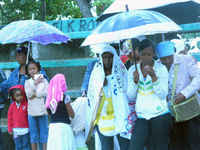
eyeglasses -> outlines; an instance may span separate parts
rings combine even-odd
[[[17,48],[16,49],[17,53],[22,53],[27,54],[27,48],[25,47],[19,47]]]

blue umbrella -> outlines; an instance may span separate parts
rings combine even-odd
[[[150,35],[154,34],[172,32],[181,30],[181,29],[177,24],[167,17],[158,12],[145,10],[133,10],[135,11],[126,12],[114,15],[114,16],[108,18],[99,24],[97,28],[93,31],[91,35],[86,38],[82,45],[83,46],[102,43],[107,42],[111,42],[120,40],[124,39],[128,39],[136,37],[143,35]]]

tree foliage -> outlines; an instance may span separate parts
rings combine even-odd
[[[51,20],[67,18],[80,18],[84,16],[83,14],[83,10],[80,10],[77,0],[5,0],[0,0],[0,23],[4,25],[14,21],[28,19],[32,19],[32,15],[34,14],[34,19],[42,20],[42,10],[43,2],[45,1],[46,5],[46,11],[45,20]],[[91,7],[95,7],[98,15],[99,15],[115,0],[86,0],[86,2],[89,7],[84,7],[90,9]],[[82,0],[78,0],[79,1],[84,1]]]
[[[26,19],[30,19],[32,18],[32,14],[34,14],[35,17],[33,18],[40,20],[42,19],[42,0],[0,0],[1,7],[0,18],[1,24],[7,24],[13,21]],[[82,17],[82,15],[78,6],[74,0],[46,0],[46,15],[45,19],[48,20],[52,20],[60,18],[78,18]]]
[[[96,11],[97,15],[101,15],[104,10],[107,9],[114,0],[95,0],[92,4],[93,7],[96,7]]]

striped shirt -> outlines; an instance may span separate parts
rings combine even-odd
[[[140,118],[144,118],[148,120],[155,117],[162,115],[169,112],[169,111],[166,99],[168,92],[168,72],[165,66],[160,63],[156,62],[155,61],[153,68],[157,77],[158,78],[156,82],[152,82],[152,80],[150,76],[148,74],[146,78],[144,78],[142,72],[140,68],[140,64],[137,65],[137,67],[139,75],[139,80],[138,84],[135,84],[133,75],[135,71],[135,66],[133,66],[129,69],[128,74],[128,89],[127,94],[130,100],[131,99],[136,99],[136,105],[135,107],[137,116]]]

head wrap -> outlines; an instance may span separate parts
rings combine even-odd
[[[14,85],[16,86],[12,86],[9,90],[9,94],[13,89],[20,89],[23,95],[23,102],[26,101],[27,101],[27,100],[24,87],[23,85]],[[16,101],[14,99],[11,100]]]
[[[88,97],[90,105],[91,113],[93,115],[89,115],[88,120],[88,122],[91,122],[94,113],[96,108],[96,106],[99,100],[99,96],[100,92],[104,85],[103,84],[106,77],[104,70],[102,56],[102,54],[106,53],[110,53],[114,55],[113,56],[112,73],[109,75],[111,79],[110,84],[110,89],[113,101],[112,100],[114,110],[115,118],[115,122],[116,126],[115,130],[117,134],[124,132],[128,131],[127,130],[126,126],[128,122],[126,121],[128,117],[128,113],[129,111],[126,94],[127,86],[127,71],[124,65],[117,54],[116,50],[111,46],[107,44],[102,47],[100,54],[100,61],[94,67],[90,77],[88,91]],[[87,128],[86,130],[86,134],[88,132]]]
[[[160,58],[172,55],[175,53],[174,44],[170,41],[164,41],[162,42],[161,42],[157,45],[156,50],[156,54],[158,58]]]
[[[58,102],[63,101],[63,96],[66,91],[67,91],[67,87],[65,77],[63,74],[56,74],[50,81],[48,88],[48,93],[46,101],[46,108],[50,108],[52,106],[50,106],[52,102],[54,103],[58,103]],[[55,104],[55,107],[53,104],[52,108],[55,112],[57,105]]]

